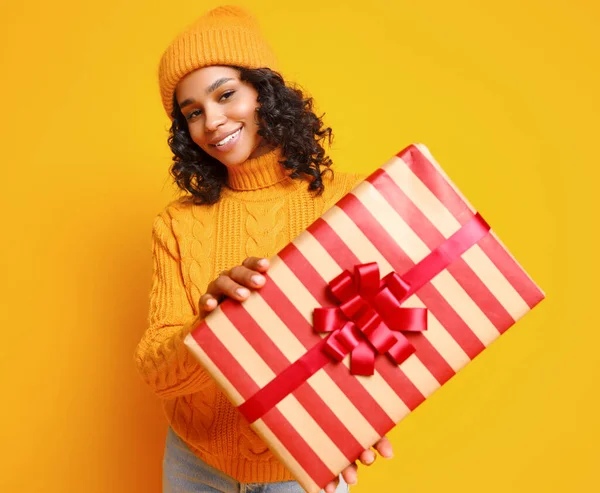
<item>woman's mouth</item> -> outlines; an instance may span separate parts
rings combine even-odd
[[[234,147],[238,140],[243,127],[240,127],[237,131],[226,137],[216,144],[214,145],[215,149],[219,152],[224,152],[228,151]]]

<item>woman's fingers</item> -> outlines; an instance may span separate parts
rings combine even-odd
[[[384,436],[373,446],[381,456],[385,458],[393,458],[393,449],[391,443],[388,438]]]
[[[212,295],[206,292],[200,299],[198,304],[199,308],[199,319],[203,319],[219,305],[218,300]]]
[[[243,301],[248,297],[250,293],[249,289],[235,281],[231,276],[231,271],[227,274],[222,274],[210,284],[207,289],[207,293],[211,294],[215,297],[226,296],[239,301]]]
[[[333,481],[332,481],[326,485],[324,489],[325,493],[335,493],[335,491],[339,483],[339,478],[337,478]]]
[[[217,300],[221,296],[227,296],[241,301],[249,296],[249,289],[257,289],[263,286],[266,280],[262,273],[266,272],[269,266],[268,259],[254,257],[250,257],[245,260],[241,266],[236,266],[227,271],[223,271],[207,288],[207,293],[213,295]]]
[[[248,257],[243,261],[242,265],[245,267],[255,271],[263,273],[267,271],[270,265],[269,260],[265,258],[255,257]]]
[[[226,296],[241,301],[245,300],[250,294],[250,290],[260,288],[264,285],[266,280],[262,272],[265,272],[269,266],[268,260],[254,257],[250,257],[244,261],[243,265],[234,267],[228,271],[224,271],[207,289],[207,293],[211,294],[215,297],[222,296]]]
[[[357,484],[357,465],[354,463],[344,469],[341,474],[345,482],[349,485],[353,485]]]
[[[199,306],[201,310],[210,311],[214,310],[218,304],[218,300],[212,295],[208,293],[207,293],[202,296],[201,297],[199,301]]]
[[[229,276],[233,280],[239,284],[240,286],[245,287],[252,289],[257,289],[263,286],[265,282],[265,278],[260,272],[256,271],[244,266],[236,266],[230,270]]]
[[[199,308],[201,317],[205,316],[216,308],[221,301],[225,296],[239,301],[243,301],[248,298],[252,289],[259,289],[265,284],[266,280],[263,274],[269,269],[269,260],[265,258],[253,257],[249,257],[243,261],[242,266],[237,266],[229,270],[222,271],[218,277],[208,285],[206,293],[199,299]]]
[[[376,457],[376,455],[374,451],[370,449],[366,449],[368,450],[363,451],[359,457],[359,460],[365,465],[370,465],[375,461]]]
[[[358,467],[355,462],[344,469],[341,474],[345,482],[349,485],[355,485],[358,481]],[[383,436],[375,445],[376,450],[384,457],[391,457],[392,453],[391,444],[387,438]],[[368,465],[372,464],[375,460],[376,456],[375,451],[368,449],[361,453],[359,459],[363,464]],[[339,480],[329,482],[325,489],[325,493],[333,493],[337,487]]]

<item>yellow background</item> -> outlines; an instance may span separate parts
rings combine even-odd
[[[339,169],[371,171],[413,140],[425,143],[549,298],[390,433],[397,455],[361,472],[356,492],[599,492],[600,436],[598,393],[598,249],[591,232],[596,228],[598,176],[600,6],[591,0],[554,0],[359,2],[310,0],[292,3],[268,0],[241,3],[252,7],[279,56],[284,74],[310,91],[337,136],[331,153]],[[116,0],[74,2],[4,1],[0,15],[1,59],[1,291],[2,337],[0,344],[1,407],[0,482],[1,492],[105,492],[158,493],[165,424],[158,402],[137,376],[131,356],[144,329],[151,267],[149,244],[152,217],[176,194],[168,176],[170,157],[166,141],[168,122],[159,103],[155,67],[170,38],[215,2]]]

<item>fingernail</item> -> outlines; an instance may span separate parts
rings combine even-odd
[[[249,290],[245,288],[239,288],[236,290],[236,294],[238,297],[242,297],[244,298],[248,296],[249,294]]]
[[[256,285],[260,285],[263,284],[264,280],[264,277],[260,275],[253,275],[251,278],[252,283]]]
[[[268,262],[267,259],[263,258],[258,261],[258,265],[261,267],[266,267]]]

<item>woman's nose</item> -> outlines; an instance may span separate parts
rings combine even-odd
[[[214,111],[207,111],[205,117],[205,123],[206,131],[211,132],[217,130],[219,126],[223,125],[227,120],[226,116],[222,112],[212,110]]]

